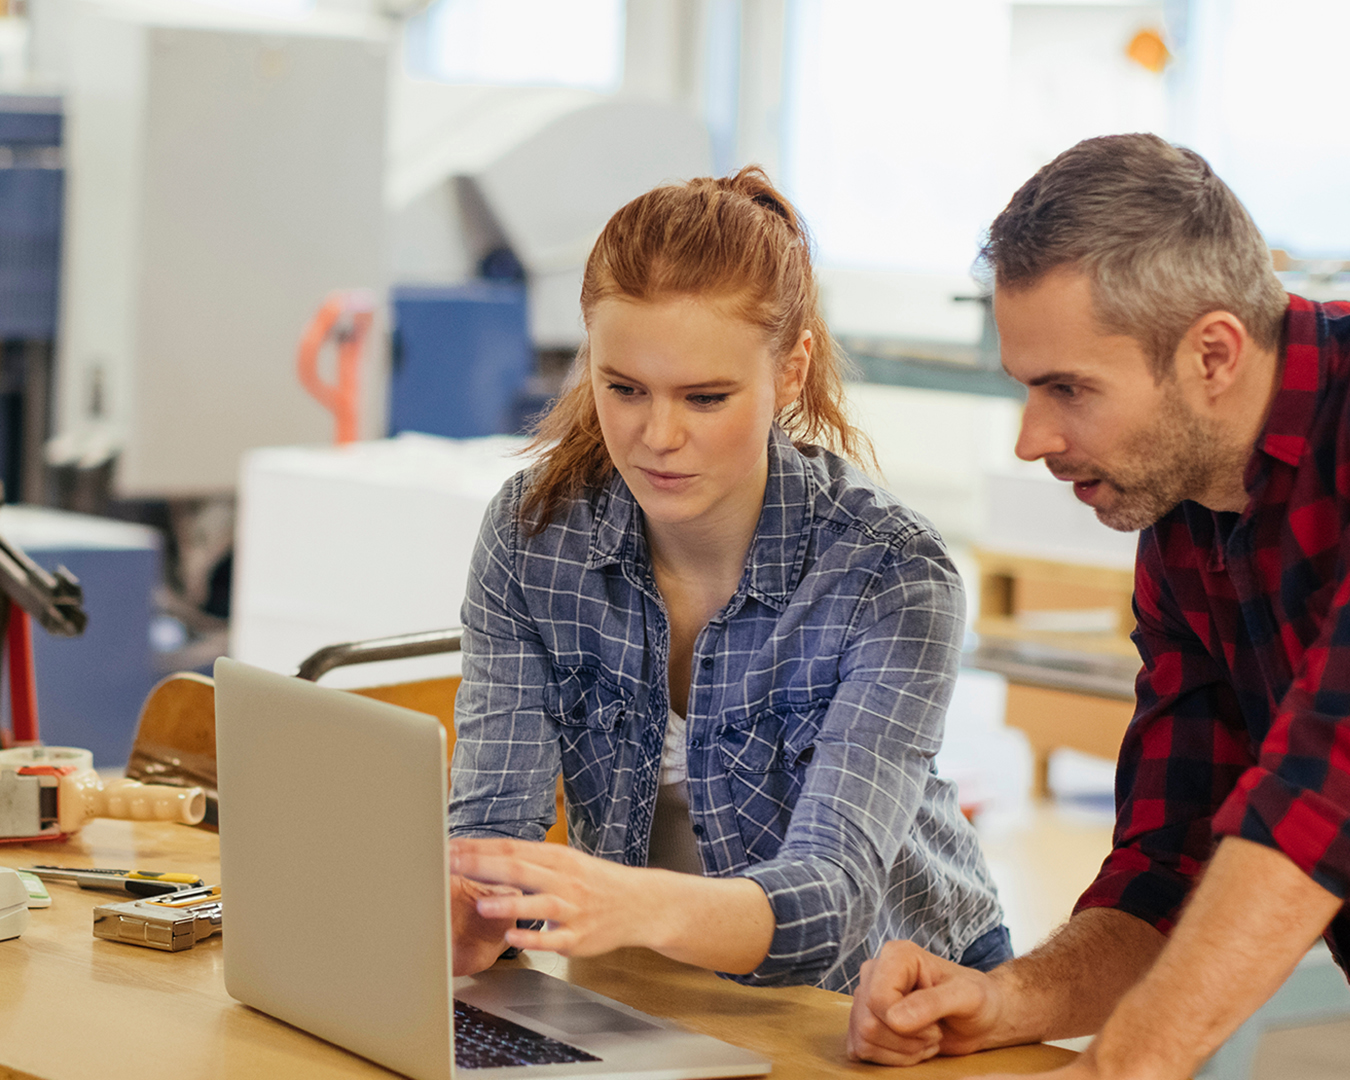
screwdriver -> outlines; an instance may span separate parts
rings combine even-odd
[[[202,886],[203,880],[191,874],[112,869],[84,869],[42,865],[23,868],[45,880],[69,881],[78,884],[80,888],[122,891],[135,896],[151,896],[174,892],[181,889]]]

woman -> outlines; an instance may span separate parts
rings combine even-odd
[[[464,606],[464,680],[457,699],[451,809],[457,972],[483,969],[508,945],[584,956],[634,944],[753,983],[810,983],[850,990],[861,963],[889,938],[908,938],[949,959],[987,968],[1011,955],[993,886],[951,786],[932,770],[959,655],[964,607],[961,583],[933,529],[819,441],[855,458],[865,440],[844,418],[839,359],[820,315],[804,225],[759,169],[657,189],[629,203],[609,221],[587,262],[581,296],[587,336],[569,387],[541,425],[538,463],[509,482],[486,513]],[[571,847],[539,843],[554,815],[554,780],[562,769]]]

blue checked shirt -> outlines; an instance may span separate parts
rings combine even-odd
[[[706,875],[748,877],[764,888],[777,922],[768,956],[754,972],[735,979],[754,984],[812,983],[845,992],[855,987],[860,964],[890,938],[907,939],[955,961],[976,938],[999,925],[1002,913],[973,830],[959,811],[954,786],[933,771],[964,632],[962,585],[932,527],[836,456],[815,448],[803,454],[777,429],[771,437],[765,502],[739,588],[696,640],[687,714],[688,788],[692,821]],[[487,512],[472,563],[464,607],[463,682],[457,697],[450,820],[453,835],[542,838],[555,815],[554,778],[563,774],[570,844],[586,852],[637,867],[646,864],[668,708],[669,627],[649,563],[640,508],[616,473],[604,489],[568,504],[541,534],[527,539],[517,521],[526,475],[509,480]]]

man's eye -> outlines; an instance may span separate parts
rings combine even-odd
[[[694,404],[700,406],[711,406],[720,404],[726,401],[729,395],[725,393],[718,394],[694,394],[689,396],[689,401]]]
[[[1051,389],[1054,394],[1063,398],[1072,399],[1078,396],[1079,392],[1079,388],[1072,384],[1054,384]]]

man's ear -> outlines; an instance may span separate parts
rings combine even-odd
[[[805,330],[795,347],[780,365],[777,380],[776,409],[781,410],[797,400],[803,391],[809,370],[813,345],[813,337],[810,330]]]
[[[1233,384],[1240,374],[1243,357],[1251,351],[1252,341],[1242,321],[1230,312],[1219,310],[1204,314],[1192,323],[1179,345],[1175,360],[1177,374],[1188,376],[1198,382],[1206,397],[1212,400],[1222,396]]]

